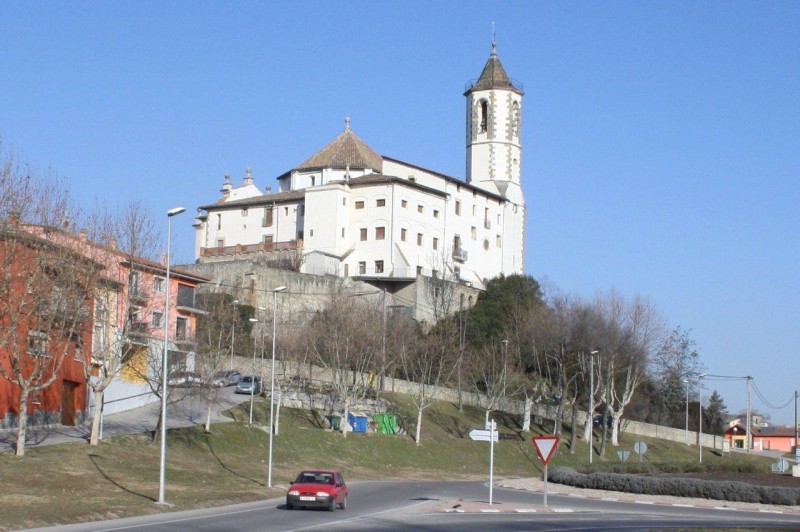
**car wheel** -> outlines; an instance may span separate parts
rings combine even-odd
[[[347,496],[345,493],[345,495],[342,502],[339,506],[340,509],[344,510],[346,509],[347,501]]]
[[[333,512],[335,511],[337,505],[335,497],[333,498],[332,498],[328,508],[328,511]]]

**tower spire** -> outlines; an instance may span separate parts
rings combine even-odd
[[[491,54],[492,56],[496,56],[496,36],[495,21],[492,21],[492,49]]]

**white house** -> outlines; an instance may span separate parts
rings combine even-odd
[[[288,172],[277,177],[277,191],[258,189],[248,168],[242,186],[234,186],[226,174],[219,200],[199,207],[194,226],[196,230],[195,257],[198,263],[262,256],[266,263],[304,273],[355,278],[384,285],[413,283],[418,275],[445,278],[481,289],[487,280],[501,274],[515,274],[523,272],[523,251],[525,208],[521,185],[521,124],[522,87],[508,77],[493,47],[479,78],[466,88],[466,181],[386,156],[378,155],[352,131],[348,117],[343,131],[326,146]]]

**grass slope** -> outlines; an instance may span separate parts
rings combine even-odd
[[[468,432],[484,425],[484,412],[468,407],[462,413],[450,403],[440,403],[425,411],[420,447],[408,435],[394,436],[375,434],[349,433],[346,439],[340,433],[323,430],[320,417],[311,412],[283,408],[281,415],[280,434],[273,439],[273,489],[266,488],[268,435],[263,429],[269,414],[269,403],[262,399],[256,405],[254,426],[248,426],[246,404],[230,411],[236,422],[213,425],[211,433],[205,433],[202,426],[168,431],[166,499],[177,510],[223,505],[281,496],[286,492],[284,486],[301,468],[326,467],[340,469],[348,480],[391,479],[486,479],[488,475],[488,442],[471,442]],[[29,448],[24,459],[9,453],[0,454],[3,488],[0,503],[3,509],[0,530],[90,521],[163,512],[165,507],[155,505],[159,486],[160,445],[151,443],[149,434],[114,437],[94,447],[81,443]],[[500,432],[519,437],[495,444],[495,477],[540,477],[543,470],[529,436],[552,432],[552,422],[536,428],[533,434],[521,435],[516,417],[496,412]],[[673,442],[623,435],[619,449],[608,445],[606,459],[595,456],[593,469],[619,470],[616,450],[633,448],[634,441],[643,440],[649,445],[645,460],[655,464],[688,464],[696,462],[698,449]],[[588,448],[581,441],[571,455],[566,432],[550,467],[563,465],[586,471],[588,465]],[[737,455],[721,457],[706,451],[703,464],[707,467],[756,464],[768,472],[770,462],[751,456]],[[389,395],[395,414],[410,433],[415,411],[405,395]],[[634,453],[630,461],[639,462]]]

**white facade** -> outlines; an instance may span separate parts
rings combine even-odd
[[[524,203],[520,185],[520,151],[521,89],[506,77],[494,49],[480,77],[467,91],[467,182],[385,156],[379,156],[351,131],[348,118],[343,132],[321,150],[289,172],[278,177],[278,192],[264,194],[255,184],[248,168],[243,184],[233,188],[227,175],[222,190],[222,199],[197,209],[195,257],[199,263],[210,257],[241,257],[243,253],[272,253],[290,249],[302,254],[299,272],[379,280],[413,281],[418,275],[443,276],[481,289],[487,280],[501,274],[517,274],[523,272]]]

